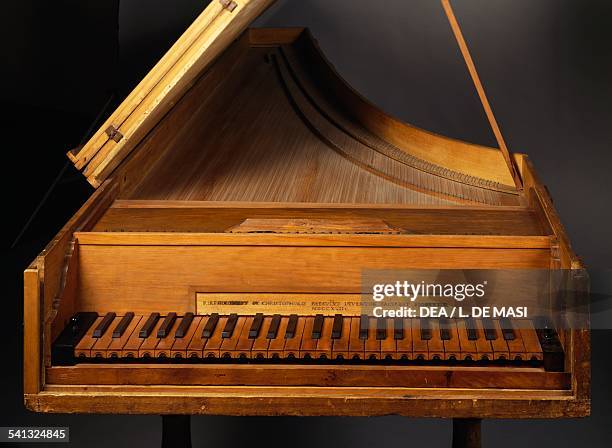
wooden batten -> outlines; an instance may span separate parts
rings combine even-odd
[[[553,234],[548,225],[534,210],[524,207],[470,207],[466,206],[436,207],[399,204],[392,205],[362,204],[272,203],[243,203],[235,201],[220,202],[206,201],[162,201],[116,200],[93,228],[93,232],[146,232],[211,233],[226,232],[232,227],[241,225],[247,219],[264,218],[286,219],[381,220],[404,233],[419,236],[432,235],[546,236]]]
[[[564,392],[554,391],[480,390],[460,391],[441,389],[428,390],[408,388],[261,387],[246,386],[242,387],[186,387],[124,386],[119,393],[116,386],[69,386],[51,386],[44,393],[25,396],[27,408],[40,412],[60,412],[144,414],[222,415],[251,416],[378,416],[399,415],[412,417],[475,418],[568,418],[589,415],[589,402],[572,400]],[[129,396],[129,405],[120,399],[125,393]]]
[[[130,365],[100,366],[83,364],[75,367],[54,367],[47,369],[47,377],[50,383],[66,386],[80,384],[115,385],[135,386],[140,385],[161,386],[171,384],[178,386],[234,386],[244,384],[255,386],[285,386],[304,387],[317,385],[324,387],[380,387],[409,388],[418,387],[427,389],[448,388],[457,390],[477,387],[485,389],[530,389],[560,391],[569,388],[569,374],[562,372],[545,372],[540,369],[511,367],[499,368],[457,367],[451,370],[443,367],[401,366],[387,366],[382,375],[380,368],[375,366],[343,366],[331,368],[327,366],[269,365],[252,366],[238,365],[227,367],[216,365],[176,366],[148,366],[144,368]]]
[[[207,234],[191,233],[122,232],[118,233],[108,232],[76,232],[75,237],[81,245],[138,246],[250,246],[323,247],[361,247],[384,248],[390,247],[407,248],[449,248],[518,249],[538,249],[546,251],[550,257],[551,238],[547,236],[506,236],[472,235],[459,236],[455,235],[409,235],[345,234],[318,234],[280,233],[276,234],[214,233]]]

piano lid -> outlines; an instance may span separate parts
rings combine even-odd
[[[83,147],[69,151],[67,155],[78,169],[84,169],[83,173],[94,187],[99,186],[185,93],[200,75],[244,30],[255,19],[275,0],[212,0],[208,6],[162,58]]]
[[[244,27],[268,6],[270,1],[253,0],[239,3],[232,12],[214,0],[170,51],[81,150],[68,155],[96,187],[143,146],[156,145],[156,129],[162,127],[176,136],[169,142],[159,141],[167,148],[148,169],[147,178],[132,189],[131,197],[144,199],[219,200],[281,202],[358,202],[440,204],[469,203],[493,205],[518,205],[519,197],[511,173],[501,151],[440,136],[400,122],[375,107],[348,86],[324,57],[308,31],[292,29],[276,30],[252,30],[241,39],[231,44]],[[169,129],[167,122],[194,95],[201,95],[201,104],[189,113],[191,120],[175,121],[180,129]],[[214,94],[205,85],[215,74],[220,80]]]

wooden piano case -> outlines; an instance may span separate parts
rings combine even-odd
[[[590,410],[590,346],[588,330],[559,330],[566,361],[560,372],[528,367],[400,365],[208,363],[83,363],[54,365],[51,347],[76,312],[197,313],[196,293],[219,295],[312,295],[324,300],[334,295],[359,294],[363,269],[581,269],[546,191],[525,154],[512,157],[523,185],[517,189],[499,151],[440,137],[398,122],[364,101],[343,82],[323,58],[308,31],[300,29],[244,29],[270,2],[244,1],[228,8],[226,2],[214,2],[86,146],[68,154],[97,190],[25,272],[25,343],[24,386],[26,407],[41,412],[260,415],[389,415],[466,418],[553,418],[587,416]]]

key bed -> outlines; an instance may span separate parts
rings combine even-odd
[[[481,365],[543,366],[556,371],[563,369],[563,354],[554,329],[536,330],[530,320],[513,321],[509,319],[423,319],[377,318],[365,316],[321,315],[308,316],[259,314],[246,316],[236,314],[224,315],[213,314],[197,316],[192,313],[182,315],[153,313],[148,315],[108,313],[99,316],[95,313],[78,313],[64,332],[75,332],[74,321],[88,328],[78,327],[79,336],[69,357],[56,357],[53,364],[70,364],[76,362],[140,362],[151,363],[172,362],[246,362],[315,363],[402,364]],[[552,361],[544,362],[549,351]]]

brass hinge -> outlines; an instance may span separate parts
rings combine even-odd
[[[123,137],[123,134],[116,128],[112,125],[107,128],[105,132],[109,138],[117,143],[119,143]]]
[[[224,8],[231,12],[232,12],[236,9],[238,5],[235,1],[231,0],[219,0],[219,1]]]

